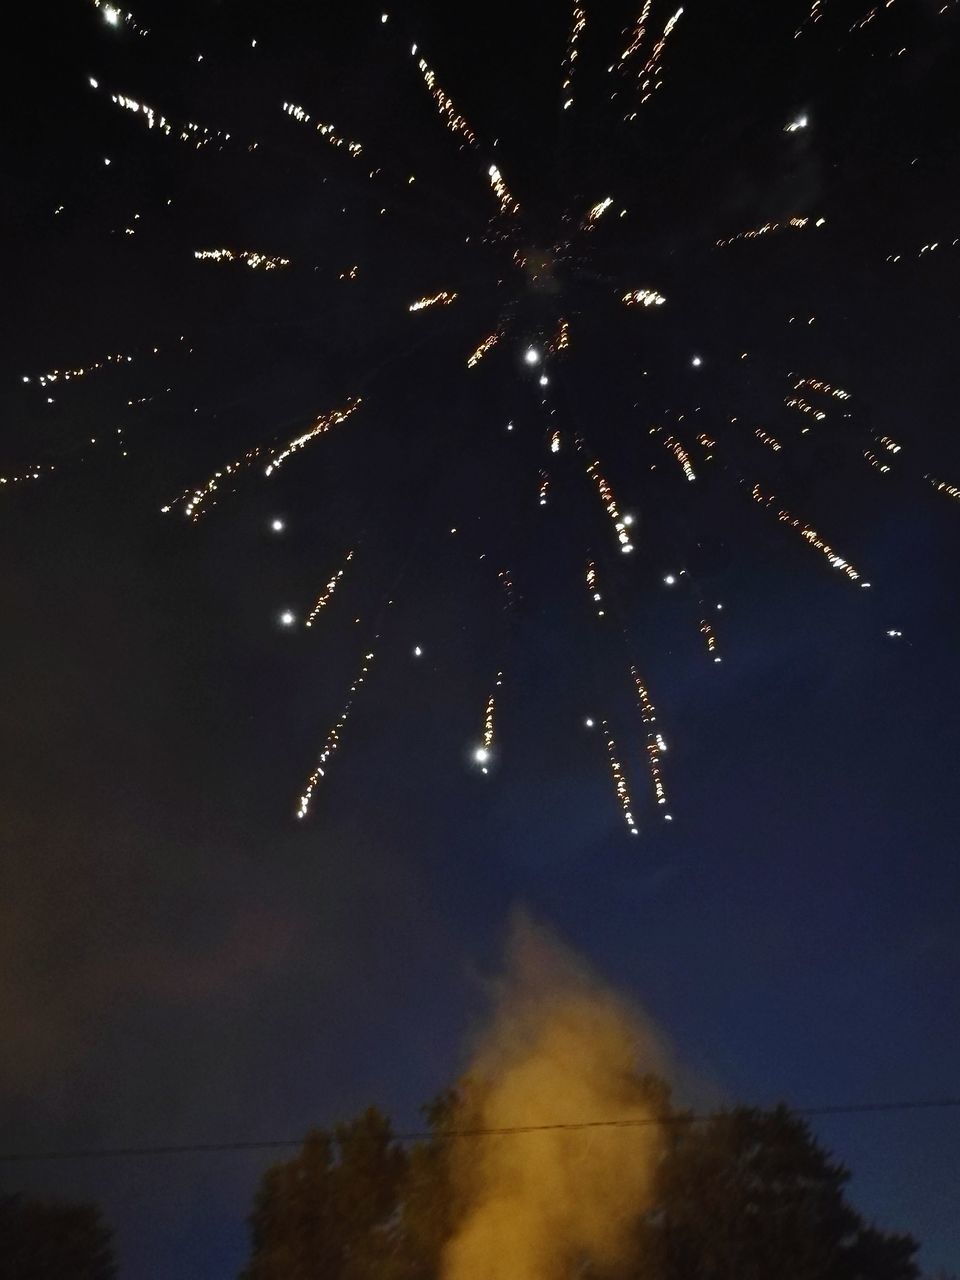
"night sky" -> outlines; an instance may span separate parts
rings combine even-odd
[[[675,1049],[684,1101],[813,1104],[955,1097],[960,1092],[957,645],[958,504],[923,480],[926,472],[960,485],[955,385],[960,267],[955,79],[960,29],[953,5],[902,0],[853,33],[869,5],[823,0],[823,19],[795,36],[809,5],[691,2],[666,47],[662,86],[626,128],[606,69],[631,6],[589,4],[572,112],[558,110],[567,4],[412,5],[383,24],[373,6],[137,3],[142,35],[79,1],[40,9],[7,54],[1,475],[44,467],[42,479],[0,486],[0,754],[3,776],[0,876],[0,1127],[6,1152],[297,1137],[376,1101],[405,1129],[462,1065],[513,911],[527,910],[648,1011]],[[98,1199],[116,1228],[124,1277],[235,1275],[246,1251],[245,1216],[268,1153],[24,1163],[0,1170],[3,1188]],[[852,1199],[870,1218],[921,1239],[923,1267],[960,1269],[960,1111],[824,1119],[816,1133],[854,1172]],[[615,204],[544,295],[489,243],[491,156],[522,204],[530,246],[554,242],[563,216],[613,194]],[[197,524],[159,508],[256,444],[277,446],[355,394],[364,407],[269,478],[249,468]],[[749,498],[748,473],[818,528],[873,584],[862,591]],[[657,704],[673,823],[656,812],[628,671],[639,661]],[[625,561],[571,442],[582,431],[636,527],[636,558]],[[295,820],[297,797],[370,647],[377,655],[306,821]],[[232,135],[224,148],[184,146],[110,103],[117,92]],[[475,156],[442,127],[409,54],[414,39],[485,145]],[[569,316],[572,347],[543,394],[520,355],[546,317]],[[812,430],[784,405],[792,371],[850,390]],[[694,485],[647,430],[654,423],[721,442]],[[600,736],[583,718],[609,716],[628,776],[641,835],[626,831]],[[289,100],[365,143],[355,161],[280,111]],[[282,271],[195,261],[194,250],[227,246],[289,257]],[[471,759],[499,669],[496,753],[486,777]],[[827,221],[717,250],[715,240],[795,214]],[[42,370],[87,365],[111,352],[135,357],[70,384],[36,385]],[[333,601],[310,631],[299,623],[349,549],[356,553]],[[547,427],[565,435],[546,509],[536,502]],[[888,435],[904,446],[883,475],[863,460],[864,438]],[[610,609],[601,622],[582,585],[586,558],[596,559]],[[464,357],[506,316],[513,328],[480,366],[467,372]],[[667,295],[664,307],[625,310],[617,293],[648,286]],[[455,288],[457,304],[409,315],[412,299]],[[698,632],[704,600],[724,659],[713,664]],[[784,440],[776,456],[752,438],[756,425]],[[505,608],[500,568],[516,583],[516,604]]]

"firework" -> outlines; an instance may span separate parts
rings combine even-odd
[[[626,69],[626,63],[641,49],[646,31],[646,26],[652,5],[652,0],[645,0],[643,7],[633,27],[627,44],[620,54],[618,69],[622,71]]]
[[[713,659],[714,663],[720,663],[722,659],[717,651],[717,638],[711,623],[708,619],[704,618],[700,620],[699,629],[700,633],[704,638],[707,652]]]
[[[595,204],[588,210],[581,225],[584,230],[592,230],[595,225],[611,206],[613,202],[613,198],[608,196]]]
[[[55,471],[56,464],[48,463],[42,464],[39,463],[25,467],[22,471],[0,475],[0,485],[16,485],[31,481],[35,481]]]
[[[662,59],[666,45],[684,10],[681,6],[667,21],[660,37],[654,45],[646,62],[637,75],[641,106],[662,86]],[[634,111],[625,116],[625,120],[631,121],[636,119],[638,113]],[[638,25],[638,30],[645,21],[647,10],[645,10]],[[640,40],[643,33],[641,29],[639,33]]]
[[[485,324],[493,327],[464,360],[472,371],[499,343],[504,356],[489,363],[489,373],[520,369],[523,385],[531,391],[532,413],[538,416],[539,427],[530,438],[551,456],[537,473],[538,505],[554,504],[567,490],[557,481],[571,454],[582,486],[581,463],[611,525],[622,554],[633,552],[632,516],[624,513],[593,449],[587,450],[576,415],[577,381],[562,379],[552,357],[570,352],[571,318],[577,318],[578,345],[591,334],[589,290],[578,283],[592,281],[600,285],[594,292],[609,311],[623,307],[655,309],[666,304],[665,295],[654,288],[631,288],[644,261],[635,243],[626,257],[612,232],[628,209],[621,206],[621,181],[626,183],[624,171],[611,168],[605,174],[599,165],[607,151],[591,157],[592,164],[576,173],[577,152],[589,130],[568,129],[563,135],[563,163],[556,172],[570,177],[554,228],[539,226],[540,211],[531,216],[526,196],[524,207],[512,192],[498,164],[489,163],[499,140],[495,140],[479,165],[480,144],[476,133],[445,87],[439,85],[437,73],[414,45],[409,52],[415,66],[407,66],[408,78],[421,80],[432,100],[438,122],[456,137],[470,171],[479,174],[482,188],[466,224],[454,227],[456,245],[471,245],[469,262],[437,258],[454,281],[475,279],[469,272],[488,253],[489,279],[468,290],[444,289],[414,297],[412,288],[399,295],[390,304],[394,311],[410,314],[458,304],[454,317],[474,307],[478,334],[483,332],[478,299],[491,296],[496,282],[496,308]],[[271,431],[263,442],[243,451],[241,446],[227,446],[223,453],[236,455],[196,487],[188,488],[162,510],[176,509],[195,522],[252,471],[271,476],[294,455],[352,415],[362,402],[357,396],[342,407],[323,414],[288,441]],[[662,85],[664,60],[684,9],[654,11],[653,0],[637,0],[608,65],[608,74],[618,73],[609,96],[629,92],[633,104],[640,109]],[[698,381],[697,392],[704,394],[704,418],[689,417],[685,426],[648,428],[657,439],[641,463],[641,486],[649,462],[651,471],[672,471],[673,463],[665,463],[660,446],[667,451],[690,483],[695,480],[707,462],[717,457],[716,469],[730,468],[733,450],[720,452],[717,440],[727,443],[725,422],[737,423],[723,407],[708,403],[703,383]],[[298,126],[309,129],[324,145],[317,148],[318,164],[337,162],[327,149],[342,153],[336,182],[363,178],[363,193],[371,192],[365,181],[383,173],[371,165],[369,148],[348,136],[344,128],[330,122],[329,115],[344,119],[340,109],[321,108],[324,119],[318,119],[302,105],[284,100],[281,112]],[[146,130],[209,152],[238,143],[229,133],[191,121],[174,121],[142,98],[103,90],[103,98]],[[790,374],[790,392],[784,401],[788,410],[800,416],[800,435],[827,418],[852,417],[840,407],[852,398],[848,391],[822,378]],[[579,108],[586,41],[594,36],[592,14],[584,3],[573,0],[563,17],[566,39],[562,56],[560,109],[570,110],[576,93]],[[756,504],[775,515],[851,581],[867,587],[856,568],[825,541],[817,530],[787,509],[764,487],[740,476]],[[825,226],[825,217],[800,210],[792,216],[781,216],[714,241],[719,248],[782,235],[786,245],[802,253],[813,231]],[[714,371],[719,375],[715,387],[723,387],[724,370],[742,368],[735,360],[742,340],[727,350],[704,334],[694,338],[691,332],[691,347],[679,355],[684,367],[679,376],[687,386]],[[635,666],[630,669],[646,734],[646,761],[657,806],[667,804],[661,767],[666,745],[658,729],[651,697]],[[198,262],[276,272],[291,266],[291,259],[260,250],[208,246],[193,251]],[[112,353],[87,364],[49,370],[23,379],[34,388],[47,392],[113,366],[123,366],[147,353],[144,348],[135,353]],[[340,742],[342,728],[373,659],[372,647],[325,741],[315,770],[301,795],[298,816],[305,817],[315,787]],[[423,200],[409,190],[417,176],[404,173],[381,179],[383,191],[393,182],[397,201],[405,200],[410,223],[428,207],[431,228],[442,220],[440,215],[464,209],[468,197],[447,200],[443,209],[431,189]],[[336,594],[355,553],[351,549],[336,567],[306,615],[290,608],[274,614],[280,628],[311,627]],[[891,436],[867,434],[855,450],[854,463],[862,469],[863,461],[882,475],[890,471],[892,458],[902,448]],[[603,724],[612,777],[624,818],[632,835],[638,832],[623,766],[607,720],[587,720],[588,726]],[[355,252],[333,240],[330,258],[313,269],[330,288],[358,280],[359,264],[350,261]],[[779,467],[787,467],[795,451],[754,420],[745,428],[750,451],[759,463],[777,453]],[[786,143],[779,130],[793,138],[812,128],[813,116],[798,105],[767,124],[781,150],[794,154],[798,148]],[[486,770],[495,749],[495,718],[502,674],[498,672],[495,686],[484,706],[482,734],[475,750],[475,762]],[[597,616],[604,617],[615,582],[602,581],[596,560],[588,559],[580,573]],[[131,15],[101,0],[91,0],[105,24],[123,33],[147,34]],[[799,9],[796,36],[835,14],[837,7],[826,0],[804,0]],[[658,521],[655,506],[656,488],[637,494],[650,509],[650,518],[645,520],[644,552],[653,557],[665,549],[656,544],[663,522]],[[13,486],[51,474],[60,464],[44,460],[22,465],[0,479],[0,484]],[[944,236],[902,253],[888,255],[887,261],[922,260],[960,241]],[[701,598],[699,629],[708,655],[720,663],[717,636]],[[498,574],[505,609],[512,614],[517,597],[511,574],[505,569]],[[929,473],[923,478],[936,492],[960,502],[960,488]],[[879,0],[853,27],[860,30],[870,25],[895,0]],[[678,588],[693,581],[683,568],[660,575],[665,586]],[[684,415],[654,399],[657,420],[683,423]],[[297,278],[292,270],[278,280],[271,296],[282,295],[288,280],[293,287]],[[599,420],[588,427],[591,436],[604,430],[603,416],[593,404],[587,411]],[[363,383],[365,396],[375,396],[379,365]],[[510,407],[502,415],[515,414],[506,425],[508,432],[521,425],[520,408]],[[518,486],[527,505],[532,505],[529,474]],[[139,213],[127,217],[123,233],[128,236],[135,233]],[[716,260],[718,270],[737,262],[736,251]],[[363,304],[366,289],[352,291],[351,303]],[[304,252],[291,246],[300,273],[303,269]],[[421,332],[428,335],[443,322],[424,322]],[[465,532],[468,513],[452,515]],[[128,408],[147,403],[151,396],[128,400]],[[681,295],[680,279],[670,287],[672,300]],[[679,551],[671,550],[671,560],[652,563],[682,563]],[[513,453],[502,473],[508,476],[518,454]],[[398,344],[406,353],[414,344],[405,336]],[[100,81],[89,76],[89,87],[100,93]],[[275,518],[270,528],[282,533],[284,522]],[[792,321],[813,323],[814,317],[790,316]],[[947,463],[933,459],[934,469],[948,471]],[[405,259],[405,247],[398,244],[396,256],[402,263]],[[631,485],[638,485],[637,470],[629,471]],[[693,342],[703,342],[702,354],[694,354]],[[424,651],[418,643],[412,651],[419,659]],[[789,231],[805,231],[804,237],[787,236]],[[282,122],[274,119],[274,129],[279,135]],[[308,413],[294,421],[309,424]],[[347,160],[363,160],[360,166],[347,164]],[[30,458],[43,456],[31,447]],[[741,206],[718,203],[718,209]],[[488,500],[485,515],[496,506]],[[65,207],[59,204],[53,212],[60,215]],[[636,433],[647,443],[643,427]],[[617,199],[602,192],[618,191]],[[590,545],[591,539],[582,539],[578,545]],[[512,521],[504,519],[501,527],[508,528]],[[574,364],[568,357],[561,369]],[[624,118],[637,119],[637,110]],[[558,388],[548,396],[546,386]],[[381,23],[386,23],[390,15],[382,14]],[[793,439],[780,432],[788,445]],[[605,227],[594,233],[601,219]],[[708,421],[708,430],[696,430]],[[391,317],[402,323],[403,314]],[[294,128],[284,120],[284,130]],[[596,202],[586,207],[588,197]],[[368,381],[375,389],[366,391]]]
[[[482,340],[468,358],[466,363],[468,368],[473,368],[480,362],[497,343],[500,339],[501,335],[499,331],[494,331]]]
[[[562,84],[563,102],[563,109],[569,109],[573,104],[572,84],[575,65],[579,55],[578,43],[586,26],[586,16],[584,8],[575,0],[572,7],[572,18],[563,65],[564,80]]]
[[[256,251],[234,251],[228,248],[194,250],[194,258],[201,261],[226,262],[241,262],[253,269],[262,269],[268,271],[290,265],[290,260],[282,257],[266,255]]]
[[[660,63],[667,41],[683,13],[683,7],[679,7],[667,21],[661,36],[654,46],[650,56],[640,76],[660,76]]]
[[[887,0],[882,4],[875,5],[869,10],[858,20],[853,23],[849,28],[850,32],[857,32],[862,30],[875,20],[881,11],[885,9],[889,9],[895,2],[895,0]]]
[[[647,307],[654,305],[661,305],[666,302],[666,298],[655,290],[644,289],[640,290],[634,290],[623,294],[621,300],[627,306],[641,305]]]
[[[143,353],[135,351],[126,353],[110,353],[97,360],[81,366],[49,369],[36,375],[24,375],[21,380],[25,384],[34,384],[41,388],[56,383],[76,382],[95,373],[131,364]],[[160,356],[168,353],[169,349],[153,346],[147,355]],[[135,403],[143,403],[148,398],[144,397]],[[185,339],[181,334],[179,341],[184,343]]]
[[[622,811],[625,823],[631,835],[637,836],[639,832],[633,813],[631,800],[622,765],[620,761],[616,744],[606,720],[603,720],[602,725],[611,773],[613,779],[616,795]]]
[[[821,421],[826,418],[826,413],[822,410],[816,408],[802,397],[789,397],[784,400],[787,407],[792,409],[799,413],[813,417],[816,421]]]
[[[812,225],[816,228],[822,227],[826,221],[825,217],[820,217],[815,220],[808,216],[793,216],[783,222],[768,222],[756,228],[752,228],[735,234],[715,242],[717,247],[725,247],[742,240],[753,240],[780,231],[788,229],[800,230]]]
[[[456,134],[472,147],[479,145],[476,136],[466,120],[457,110],[452,100],[437,83],[435,71],[420,57],[418,64],[425,84],[434,101],[441,118],[451,132]]]
[[[149,129],[176,140],[193,145],[197,149],[216,143],[221,145],[230,141],[231,133],[209,128],[194,121],[178,122],[171,121],[150,105],[123,94],[111,94],[111,101],[121,108],[141,118]],[[91,88],[98,89],[100,84],[92,78],[87,81]]]
[[[841,571],[852,581],[856,582],[860,580],[861,574],[849,562],[824,541],[815,529],[788,511],[783,508],[776,510],[777,519],[800,533],[801,537],[822,554],[833,567]],[[752,495],[754,501],[766,508],[775,509],[776,496],[764,494],[758,484],[753,484]]]
[[[505,569],[498,572],[498,580],[503,591],[505,607],[508,612],[512,612],[516,606],[517,594],[510,570]]]
[[[293,439],[278,452],[258,445],[252,448],[214,472],[203,484],[193,489],[188,489],[160,509],[163,514],[169,513],[176,505],[184,504],[184,515],[196,522],[205,511],[204,504],[221,488],[221,482],[252,466],[266,454],[271,459],[264,471],[268,477],[293,453],[304,447],[312,440],[345,420],[358,408],[362,401],[358,398],[343,408],[320,416],[308,431]]]
[[[823,8],[824,0],[812,0],[809,12],[804,20],[794,33],[795,38],[799,37],[803,32],[806,27],[814,24],[821,20],[823,16]]]
[[[794,385],[794,390],[799,391],[807,389],[844,401],[851,399],[850,393],[841,388],[832,385],[819,379],[810,377],[801,377]]]
[[[630,670],[646,734],[646,752],[648,772],[650,777],[657,806],[667,806],[667,796],[661,768],[661,757],[667,747],[657,725],[657,713],[648,689],[635,666],[631,666]],[[664,813],[665,819],[670,820],[671,814]]]
[[[758,440],[769,448],[774,452],[780,452],[782,449],[782,444],[771,434],[760,428],[755,428],[754,434]]]
[[[871,450],[863,450],[863,456],[870,466],[882,473],[886,473],[891,470],[890,466],[877,456],[875,452]]]
[[[960,238],[953,238],[948,246],[945,242],[937,241],[925,243],[916,254],[917,259],[923,258],[926,254],[934,252],[942,248],[953,248],[960,244]],[[897,254],[895,255],[891,254],[886,257],[885,261],[893,263],[901,261],[903,254]]]
[[[167,514],[176,506],[183,503],[185,517],[195,522],[200,519],[205,510],[204,503],[216,494],[220,487],[221,481],[232,477],[255,463],[261,456],[261,446],[255,446],[234,460],[225,464],[197,488],[185,490],[182,494],[161,508],[162,514]]]
[[[557,354],[567,350],[570,345],[570,328],[569,323],[565,318],[561,318],[558,322],[557,329],[548,347],[551,354]]]
[[[594,561],[588,561],[585,579],[586,587],[592,601],[596,606],[596,613],[598,617],[605,617],[605,612],[602,606],[602,595],[599,589],[597,568]]]
[[[421,297],[409,305],[408,311],[415,312],[436,306],[448,306],[459,296],[457,292],[441,291],[433,295],[428,295]]]
[[[347,696],[339,715],[329,731],[315,767],[309,776],[304,789],[299,798],[296,816],[301,820],[307,816],[315,789],[321,779],[325,777],[325,772],[330,760],[339,748],[341,741],[341,734],[348,719],[358,692],[364,683],[376,653],[372,649],[364,655],[360,671],[348,690]]]
[[[26,383],[35,380],[38,386],[43,387],[61,380],[65,381],[78,380],[94,372],[105,368],[112,364],[121,364],[131,362],[134,356],[118,353],[108,355],[89,365],[63,369],[54,368],[38,375],[33,379],[24,375],[23,381]]]
[[[621,513],[610,485],[600,470],[598,459],[587,465],[587,473],[593,481],[606,511],[614,527],[622,553],[632,553],[633,547],[627,528],[628,524]]]
[[[125,26],[141,37],[149,35],[149,30],[141,26],[132,13],[123,11],[115,6],[102,0],[92,0],[93,5],[99,12],[107,25],[113,27]]]
[[[351,157],[359,157],[363,151],[362,143],[349,140],[338,134],[335,126],[331,123],[318,121],[312,122],[310,114],[302,107],[292,103],[284,102],[281,109],[298,122],[306,125],[313,123],[314,130],[330,145],[337,148],[344,148]]]
[[[332,411],[317,418],[312,426],[305,432],[291,440],[280,452],[275,455],[265,470],[265,475],[269,476],[281,466],[289,456],[303,448],[313,440],[346,420],[359,408],[362,401],[359,397],[347,403],[345,408]]]
[[[491,164],[488,170],[488,174],[491,186],[499,202],[501,213],[515,215],[520,212],[519,202],[514,198],[502,176],[500,170],[495,164]]]
[[[490,693],[485,706],[481,741],[474,751],[474,760],[481,768],[481,772],[487,774],[494,750],[495,738],[496,689],[501,688],[503,676],[502,671],[497,671],[494,691]]]
[[[960,488],[954,485],[927,474],[924,478],[931,484],[936,491],[945,495],[956,501],[960,501]]]
[[[305,627],[311,627],[318,614],[328,605],[346,571],[346,567],[353,559],[354,551],[350,550],[347,554],[343,565],[331,577],[326,584],[323,591],[314,604],[305,621]]]
[[[691,482],[696,480],[696,475],[689,455],[683,445],[672,435],[665,438],[663,442],[664,446],[677,460],[687,480]]]

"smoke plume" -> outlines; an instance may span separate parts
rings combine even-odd
[[[464,1139],[455,1147],[453,1174],[459,1208],[458,1228],[443,1252],[442,1280],[560,1280],[591,1264],[596,1268],[614,1267],[628,1246],[632,1225],[647,1205],[662,1140],[661,1126],[653,1122],[636,1127],[552,1130]],[[492,1024],[480,1041],[463,1088],[458,1125],[485,1129],[615,1119],[654,1120],[658,1098],[643,1073],[661,1070],[663,1056],[642,1017],[594,979],[576,959],[528,921],[519,921],[512,933],[505,976],[498,988]]]

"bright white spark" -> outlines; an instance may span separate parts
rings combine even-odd
[[[642,289],[628,292],[622,295],[621,301],[626,305],[642,305],[646,307],[665,304],[666,298],[656,290]]]
[[[608,196],[591,207],[585,216],[583,223],[584,228],[589,230],[604,214],[613,202],[613,198]]]
[[[194,258],[198,260],[205,260],[217,262],[227,262],[239,261],[244,263],[252,269],[272,270],[290,265],[290,260],[282,257],[265,255],[256,251],[246,251],[236,252],[227,248],[194,250]]]
[[[426,295],[421,297],[407,307],[410,312],[416,312],[437,305],[450,305],[458,296],[458,292],[441,291],[433,295]]]
[[[122,23],[141,36],[145,36],[149,34],[147,30],[139,25],[133,14],[129,12],[124,13],[114,5],[103,0],[93,0],[93,4],[100,12],[105,22],[110,26],[117,27]]]
[[[490,164],[488,173],[493,190],[499,200],[501,212],[505,214],[515,214],[519,212],[520,208],[519,202],[514,198],[502,176],[500,170],[495,164]]]

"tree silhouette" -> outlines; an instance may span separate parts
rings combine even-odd
[[[398,1208],[401,1184],[409,1163],[405,1152],[392,1139],[389,1121],[372,1107],[355,1120],[336,1127],[332,1134],[318,1130],[309,1133],[300,1152],[293,1159],[273,1165],[264,1175],[251,1217],[252,1257],[243,1280],[334,1280],[363,1280],[380,1275],[392,1245],[391,1225]]]
[[[869,1226],[845,1198],[850,1173],[818,1144],[807,1125],[782,1105],[769,1111],[738,1106],[700,1121],[671,1107],[669,1085],[655,1077],[643,1077],[642,1085],[664,1130],[664,1149],[655,1171],[652,1203],[639,1207],[628,1258],[602,1276],[585,1258],[576,1274],[611,1280],[917,1280],[916,1241]],[[330,1133],[311,1131],[295,1158],[271,1167],[264,1176],[251,1218],[252,1258],[241,1280],[439,1280],[443,1250],[466,1212],[452,1156],[470,1142],[473,1084],[467,1080],[423,1109],[432,1135],[406,1151],[393,1140],[389,1121],[374,1108]],[[525,1141],[519,1133],[501,1141]]]
[[[633,1280],[802,1280],[914,1280],[919,1273],[912,1259],[918,1247],[910,1237],[887,1234],[866,1225],[844,1196],[850,1174],[818,1145],[806,1124],[783,1106],[767,1111],[743,1107],[719,1113],[702,1124],[672,1124],[666,1154],[659,1168],[655,1211],[639,1222]]]
[[[0,1280],[114,1280],[117,1274],[112,1247],[112,1232],[103,1222],[99,1208],[91,1204],[72,1204],[30,1199],[20,1196],[0,1197]]]

